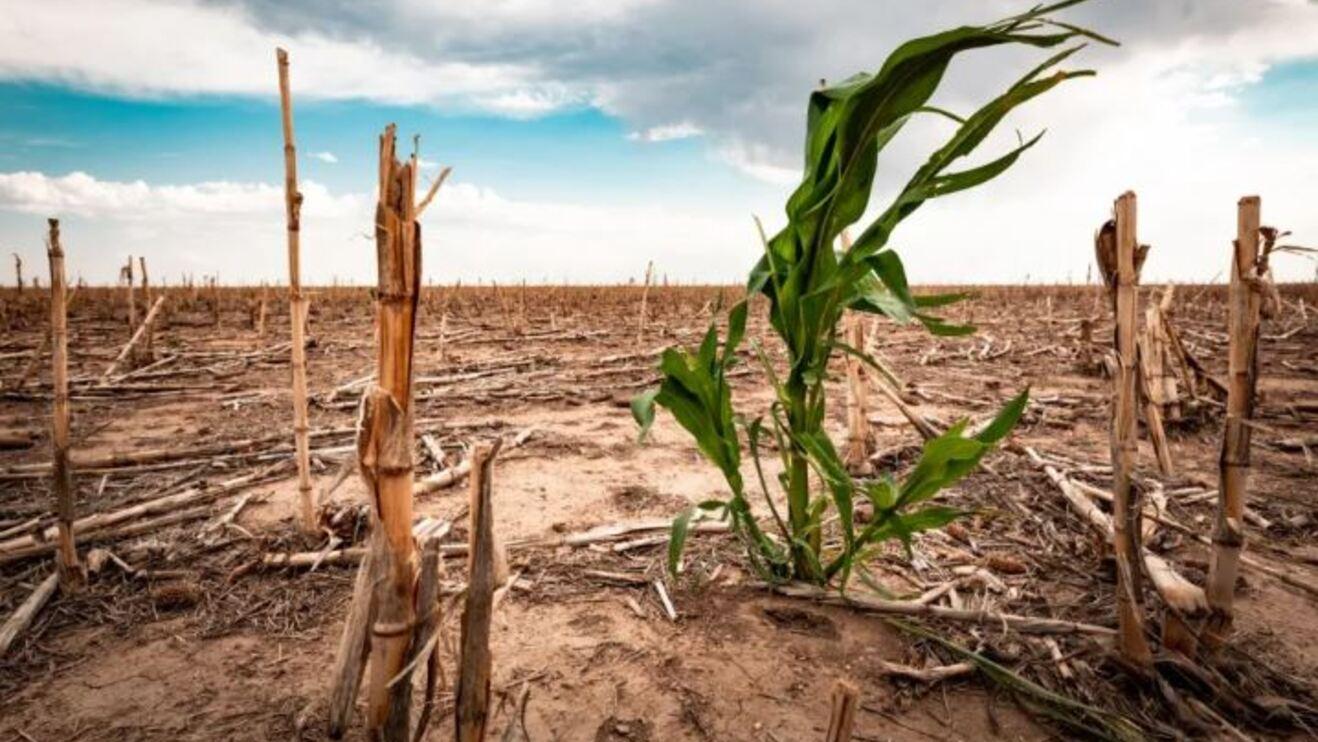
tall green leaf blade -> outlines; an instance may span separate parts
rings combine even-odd
[[[677,576],[679,567],[684,550],[691,520],[695,512],[695,508],[688,508],[678,515],[672,523],[668,549],[668,570],[671,575]]]
[[[1030,389],[1027,387],[1006,403],[989,424],[973,436],[981,442],[988,444],[996,443],[1005,437],[1015,426],[1028,405]]]

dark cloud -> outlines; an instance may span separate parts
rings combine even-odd
[[[686,120],[709,134],[715,147],[739,143],[753,146],[775,166],[795,165],[806,92],[821,78],[838,78],[878,66],[887,52],[902,40],[955,25],[990,21],[1026,9],[1028,2],[949,0],[933,2],[784,2],[780,0],[664,0],[660,2],[576,4],[525,2],[439,3],[399,2],[385,8],[344,0],[224,0],[226,5],[241,5],[257,25],[288,34],[312,31],[342,40],[366,41],[433,61],[525,65],[544,81],[562,85],[642,129]],[[1094,49],[1081,63],[1099,65],[1143,50],[1230,35],[1251,25],[1268,23],[1279,9],[1274,3],[1220,0],[1096,0],[1062,12],[1066,20],[1090,26],[1123,42],[1121,50]],[[975,91],[999,87],[1025,64],[1009,52],[983,55],[953,71],[945,96],[950,104],[973,105]]]

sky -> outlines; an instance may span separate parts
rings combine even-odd
[[[407,141],[418,135],[423,181],[450,165],[454,172],[423,219],[424,273],[432,281],[624,282],[642,275],[649,260],[669,281],[741,282],[760,251],[752,214],[774,229],[784,224],[783,204],[800,176],[807,96],[819,81],[876,71],[894,46],[913,36],[994,20],[1027,9],[1030,0],[823,0],[811,4],[785,0],[401,0],[372,4],[344,0],[6,0],[0,4],[0,252],[21,255],[28,275],[44,273],[45,218],[60,217],[70,274],[94,284],[113,282],[127,255],[145,256],[155,281],[215,275],[225,284],[286,281],[282,151],[274,47],[289,49],[303,210],[303,281],[368,283],[376,270],[371,233],[378,134],[391,121]],[[892,237],[914,283],[1084,282],[1092,264],[1092,234],[1125,189],[1139,194],[1139,239],[1152,245],[1144,281],[1220,281],[1227,265],[1239,196],[1261,194],[1264,223],[1294,231],[1293,242],[1318,246],[1318,5],[1309,0],[1092,0],[1059,15],[1118,40],[1120,47],[1089,46],[1066,63],[1099,74],[1067,82],[1014,112],[973,159],[984,161],[1041,130],[1047,133],[1007,174],[978,189],[929,202]],[[954,61],[934,102],[957,112],[971,112],[1047,54],[999,49],[969,53]],[[930,116],[907,127],[881,156],[873,203],[883,205],[951,128]],[[1309,258],[1283,254],[1273,264],[1279,280],[1313,280],[1316,266]]]

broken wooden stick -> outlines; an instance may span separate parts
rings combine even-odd
[[[473,464],[472,456],[470,456],[457,464],[432,475],[416,480],[413,491],[418,495],[431,493],[446,488],[454,486],[465,480],[472,470]],[[508,449],[520,447],[535,433],[536,428],[532,427],[523,430],[505,444]]]
[[[455,720],[456,738],[459,742],[483,742],[488,721],[491,668],[489,638],[496,578],[496,550],[491,499],[493,463],[500,447],[500,440],[496,439],[493,444],[478,443],[473,452],[474,468],[471,484],[468,590],[461,624],[460,665],[456,694]]]
[[[0,658],[4,657],[20,635],[29,627],[58,588],[60,575],[57,571],[47,576],[19,606],[0,628]]]
[[[1145,336],[1137,337],[1136,350],[1138,361],[1135,369],[1139,394],[1144,403],[1146,428],[1154,450],[1160,473],[1165,477],[1170,476],[1174,473],[1169,444],[1166,436],[1162,412],[1164,408],[1160,402],[1155,399],[1157,381],[1150,375],[1156,372],[1151,370],[1145,358],[1154,352]]]
[[[431,719],[436,703],[436,691],[440,672],[438,642],[443,629],[440,599],[441,556],[438,538],[426,538],[421,545],[422,555],[418,589],[418,607],[420,615],[413,631],[413,657],[408,667],[414,667],[424,662],[427,671],[422,710],[411,736],[412,742],[421,742]],[[411,681],[405,675],[401,674],[393,682],[406,684],[410,694]]]
[[[900,393],[885,376],[866,364],[862,368],[873,384],[889,400],[917,431],[924,440],[928,441],[941,435],[941,431],[938,426],[918,412],[902,398]]]
[[[286,435],[281,433],[261,437],[202,444],[187,448],[147,448],[128,450],[112,450],[95,454],[71,453],[71,464],[79,470],[101,472],[107,470],[235,454],[257,450],[286,440]],[[21,464],[0,469],[0,481],[49,475],[53,465],[43,462],[28,464]],[[317,437],[343,437],[354,433],[351,427],[317,429],[311,434]]]
[[[73,521],[70,528],[75,536],[90,535],[102,530],[150,516],[171,512],[207,503],[262,481],[285,463],[278,462],[270,467],[211,486],[197,486],[176,494],[149,500],[116,510],[91,514]],[[53,526],[36,533],[15,537],[0,542],[0,565],[21,559],[53,552],[58,534],[58,526]]]
[[[132,336],[102,374],[102,382],[108,382],[118,367],[133,351],[143,338],[149,336],[153,324],[166,297],[161,294],[156,300],[141,323]]]
[[[879,665],[880,672],[885,675],[903,677],[925,683],[933,684],[944,680],[972,674],[979,668],[973,663],[968,661],[930,667],[921,668],[880,660]]]
[[[502,545],[509,550],[516,548],[570,546],[575,548],[618,541],[631,534],[665,532],[671,528],[672,518],[617,524],[608,524],[571,534],[546,538],[511,541]],[[330,550],[291,552],[273,552],[262,555],[261,566],[268,568],[312,568],[319,565],[348,564],[360,562],[367,552],[367,548],[352,547]],[[729,523],[710,518],[690,522],[688,537],[704,534],[720,534],[730,532]],[[468,556],[468,543],[451,543],[438,546],[441,556],[448,558]],[[431,534],[428,529],[435,527],[435,521],[423,520],[413,525],[413,536],[419,540]],[[666,543],[667,535],[653,537],[653,544]]]
[[[652,281],[653,267],[653,261],[648,261],[645,273],[639,310],[638,325],[636,340],[638,345],[643,342],[646,329],[647,319],[647,308],[648,298]]]
[[[358,569],[348,615],[344,624],[331,673],[332,682],[327,711],[327,732],[332,739],[340,739],[347,729],[365,668],[370,643],[369,632],[374,619],[374,603],[372,596],[381,577],[379,551],[384,547],[377,523],[372,529],[371,544],[364,552],[365,557]]]
[[[134,332],[137,325],[136,314],[137,310],[134,295],[133,257],[129,254],[126,265],[121,270],[121,279],[125,281],[126,317],[128,328],[130,335]]]

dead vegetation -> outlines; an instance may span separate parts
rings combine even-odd
[[[624,405],[651,382],[658,347],[693,340],[730,289],[658,285],[648,289],[645,337],[635,343],[643,287],[423,287],[418,302],[414,460],[419,481],[471,464],[470,440],[496,435],[507,442],[494,492],[497,530],[506,543],[510,573],[493,625],[492,729],[505,729],[524,685],[529,736],[617,733],[767,739],[824,735],[832,677],[859,685],[856,737],[967,737],[1004,725],[1026,736],[1045,736],[1003,703],[1015,699],[1039,723],[1166,736],[1203,733],[1213,713],[1250,736],[1291,735],[1311,722],[1315,521],[1308,490],[1318,387],[1312,286],[1284,286],[1260,331],[1251,485],[1244,497],[1248,545],[1242,554],[1232,640],[1210,666],[1158,653],[1158,673],[1145,684],[1109,658],[1116,574],[1101,557],[1113,481],[1106,444],[1108,382],[1092,362],[1113,335],[1102,289],[1095,287],[988,287],[956,311],[980,329],[966,338],[931,338],[905,327],[873,350],[898,377],[895,399],[875,394],[868,411],[875,467],[907,466],[922,437],[907,416],[945,427],[958,409],[985,415],[1017,386],[1032,385],[1032,401],[1012,442],[947,496],[947,503],[976,513],[956,526],[919,537],[910,556],[895,547],[876,555],[864,569],[899,608],[877,601],[864,589],[782,599],[760,589],[720,522],[696,523],[679,580],[663,573],[674,496],[694,502],[718,491],[682,439],[660,422],[654,442],[638,447]],[[271,301],[264,339],[249,318],[266,289],[156,287],[164,300],[152,356],[140,358],[103,382],[104,365],[125,343],[122,292],[83,286],[69,303],[71,448],[77,498],[73,530],[92,580],[76,594],[55,593],[48,578],[57,531],[49,493],[49,368],[27,369],[45,343],[46,291],[3,296],[10,333],[3,351],[5,435],[24,445],[4,452],[0,505],[3,613],[25,623],[1,661],[8,726],[37,738],[112,738],[114,732],[200,739],[298,729],[309,739],[323,733],[328,698],[323,679],[370,522],[359,481],[338,476],[355,461],[353,397],[374,366],[371,297],[365,289],[325,287],[310,291],[311,468],[323,509],[319,534],[301,534],[287,399],[288,348]],[[1144,493],[1140,537],[1150,578],[1158,561],[1192,584],[1207,585],[1216,502],[1217,460],[1228,366],[1227,293],[1222,287],[1181,286],[1161,308],[1197,371],[1179,384],[1182,414],[1164,421],[1176,469],[1164,476],[1143,431],[1131,481]],[[173,690],[169,653],[183,650],[203,667],[220,668],[249,646],[281,648],[252,668],[251,683],[226,682],[206,700]],[[466,501],[439,487],[417,497],[415,533],[437,534],[444,561],[466,554]],[[109,715],[85,689],[115,679],[110,661],[134,648],[158,703]],[[440,582],[450,640],[439,644],[447,664],[456,650],[459,580]],[[756,373],[734,375],[738,395],[768,404]],[[1148,633],[1179,607],[1149,593]],[[795,648],[787,660],[761,649],[787,631]],[[433,735],[445,735],[452,706],[441,692]],[[820,713],[802,716],[780,701],[809,697]],[[207,723],[164,731],[199,708]],[[762,728],[747,728],[737,708],[756,707]],[[44,595],[47,605],[24,620],[20,606]],[[782,668],[751,681],[737,666]],[[942,693],[961,700],[952,715],[940,710]],[[844,429],[847,411],[840,404],[829,424]],[[896,629],[869,614],[899,615]],[[766,331],[752,313],[750,335]],[[997,701],[973,700],[981,686]]]

